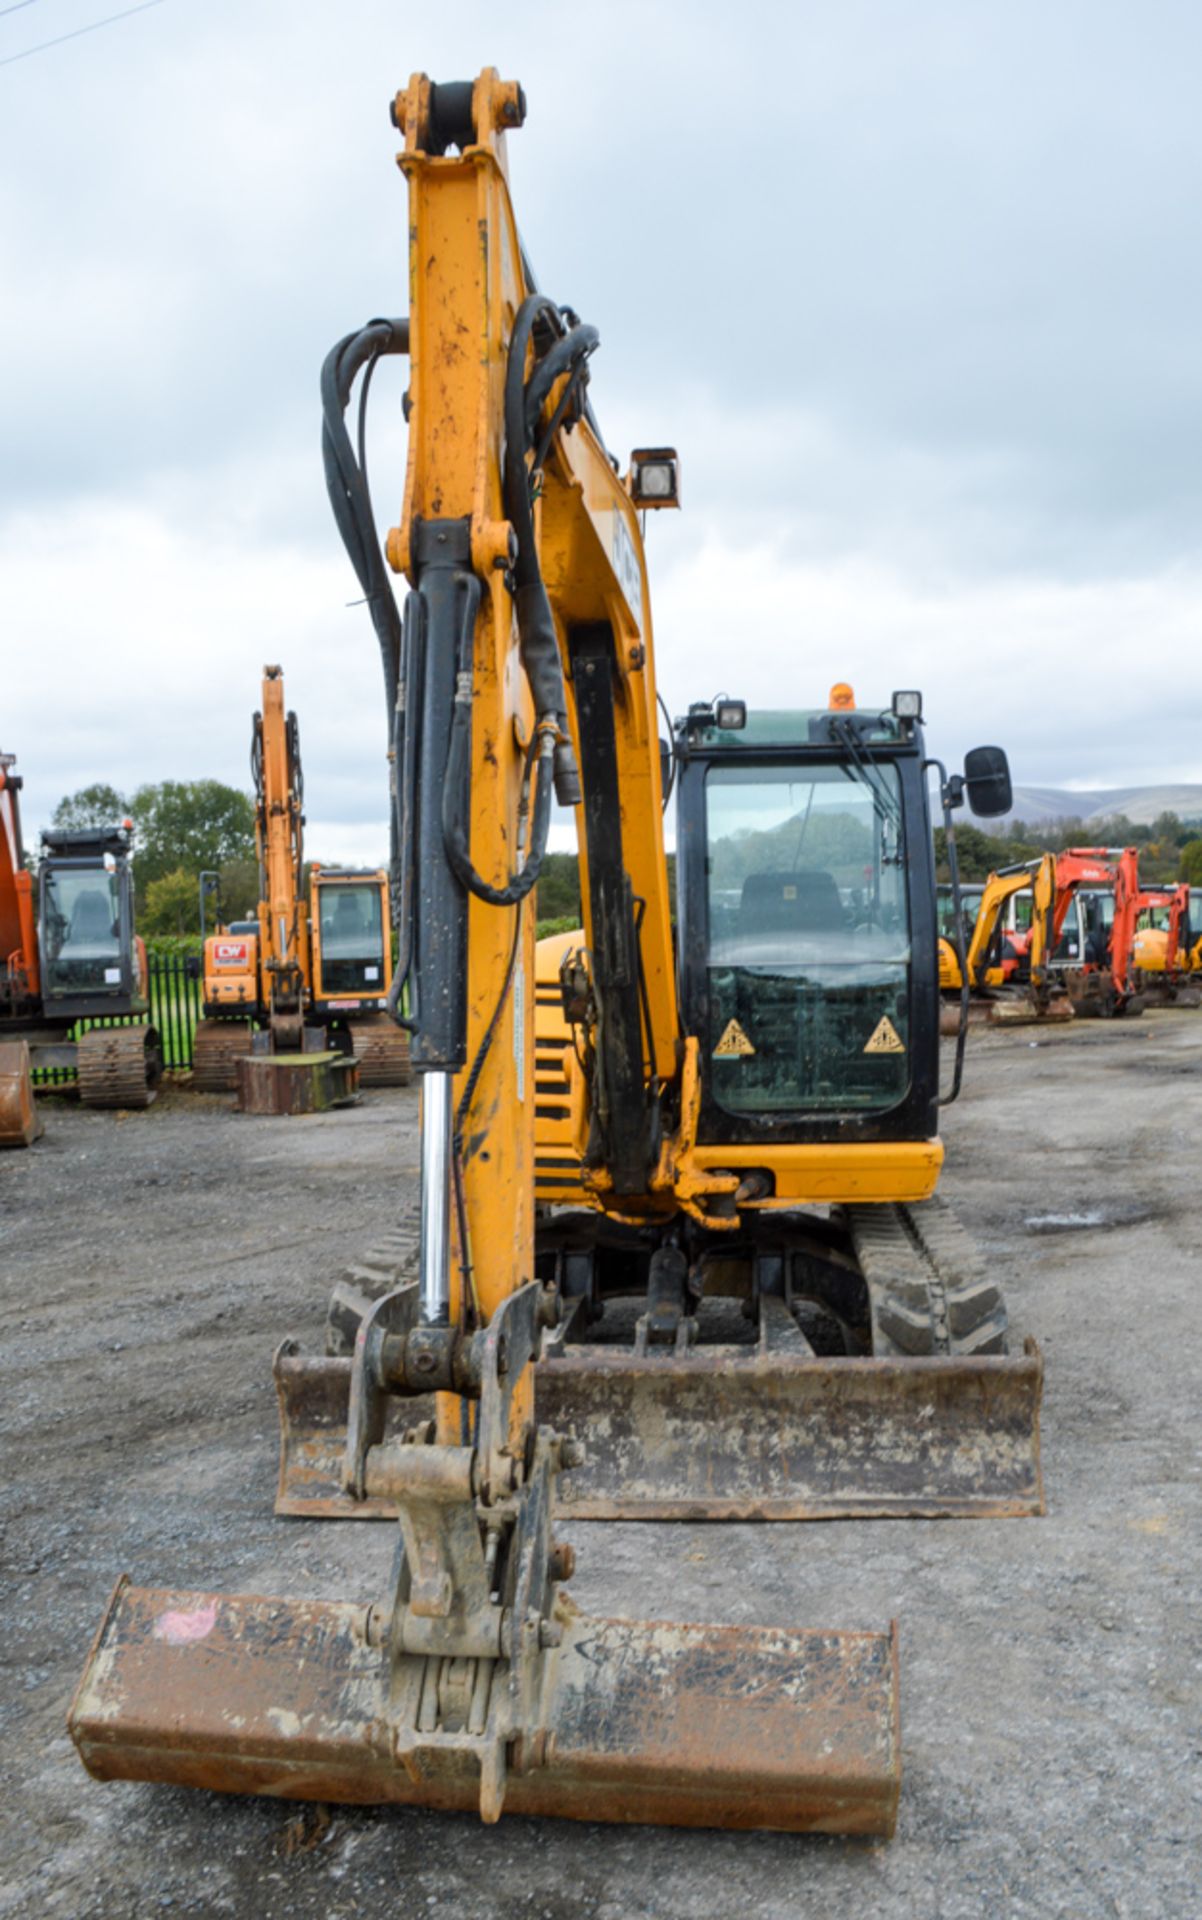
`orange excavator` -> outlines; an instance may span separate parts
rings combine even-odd
[[[1078,961],[1056,969],[1077,1015],[1106,1018],[1141,1014],[1146,1004],[1134,968],[1134,943],[1141,901],[1137,848],[1070,848],[1056,857],[1056,905],[1053,926],[1053,953],[1060,943],[1074,899],[1081,894],[1085,904],[1083,953]]]
[[[222,926],[203,938],[203,1014],[195,1035],[193,1082],[198,1091],[215,1092],[235,1087],[238,1059],[251,1050],[248,1022],[273,1052],[287,1056],[324,1047],[356,1058],[362,1085],[406,1085],[410,1078],[407,1035],[386,1013],[391,963],[391,918],[388,876],[384,871],[313,866],[307,894],[304,883],[304,788],[296,714],[286,709],[281,668],[264,668],[261,709],[253,718],[251,762],[256,801],[256,839],[262,892],[254,928]],[[206,902],[216,875],[201,876],[202,929]]]
[[[19,808],[21,780],[12,754],[0,754],[0,1039],[24,1044],[31,1068],[73,1068],[81,1101],[93,1107],[145,1108],[155,1097],[163,1069],[159,1036],[149,1021],[148,974],[144,944],[135,933],[130,821],[109,829],[45,830],[36,875],[26,867]],[[7,1080],[13,1132],[28,1131],[21,1071],[12,1055]],[[121,1025],[86,1024],[117,1019]]]
[[[1131,936],[1129,965],[1136,987],[1148,1006],[1198,1006],[1199,1000],[1191,951],[1190,888],[1186,882],[1174,885],[1143,887],[1135,902],[1135,925]]]

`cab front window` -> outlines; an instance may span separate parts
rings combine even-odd
[[[117,873],[101,868],[59,868],[43,870],[42,896],[45,984],[47,993],[60,994],[81,990],[120,986],[121,978],[120,910]]]
[[[708,961],[708,1062],[714,1096],[731,1113],[795,1114],[833,1109],[873,1112],[894,1107],[909,1087],[909,994],[910,940],[900,786],[894,765],[866,760],[859,768],[842,763],[712,767],[707,777]]]
[[[319,886],[319,930],[322,992],[327,995],[380,997],[384,991],[384,936],[380,885],[340,883]]]

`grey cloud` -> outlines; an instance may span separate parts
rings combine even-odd
[[[0,514],[73,527],[115,505],[143,509],[193,542],[289,566],[298,552],[322,562],[320,615],[304,642],[311,702],[332,708],[307,728],[346,820],[370,821],[379,807],[375,751],[357,751],[358,719],[324,700],[350,647],[374,670],[371,633],[343,605],[357,592],[328,519],[318,457],[317,372],[327,346],[361,318],[406,306],[405,201],[385,105],[412,65],[459,78],[490,57],[526,85],[531,115],[509,148],[520,220],[544,284],[602,329],[593,394],[615,451],[662,436],[684,452],[686,514],[651,539],[664,678],[688,697],[731,638],[679,623],[680,585],[718,542],[735,570],[771,559],[785,593],[818,592],[821,570],[891,574],[895,601],[864,599],[865,662],[883,676],[938,593],[961,595],[966,621],[986,620],[974,582],[999,610],[986,653],[979,629],[929,655],[969,744],[974,699],[1019,726],[1031,778],[1147,778],[1140,759],[1161,754],[1189,778],[1193,732],[1187,684],[1167,717],[1160,698],[1089,691],[1083,723],[1070,726],[1076,662],[1105,613],[1104,595],[1040,628],[1020,590],[1033,579],[1064,590],[1166,577],[1195,546],[1200,509],[1202,118],[1195,107],[1202,15],[1184,0],[1131,8],[1096,0],[806,4],[613,4],[599,17],[538,3],[499,17],[479,0],[415,25],[389,0],[331,8],[314,0],[211,0],[203,9],[169,5],[0,75],[0,348],[5,356]],[[111,600],[91,607],[108,639],[94,674],[128,695],[90,734],[83,681],[67,763],[158,778],[159,725],[138,690],[156,622],[122,618],[146,588],[134,560],[124,581],[71,586]],[[242,766],[241,723],[262,657],[294,657],[285,593],[275,634],[269,592],[243,607],[237,575],[208,617],[246,626],[233,681],[207,695],[188,743],[213,771]],[[1128,643],[1147,672],[1191,664],[1189,593],[1153,595]],[[405,453],[390,369],[373,426],[373,484],[382,522],[399,510]],[[823,642],[805,608],[785,598],[774,626]],[[0,578],[5,633],[38,624]],[[0,52],[24,43],[18,16],[0,23]],[[169,582],[158,582],[159,631],[173,620]],[[65,591],[52,566],[43,592]]]

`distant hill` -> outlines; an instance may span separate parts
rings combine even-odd
[[[1135,824],[1149,825],[1164,812],[1174,812],[1184,821],[1202,821],[1202,784],[1162,785],[1086,791],[1014,785],[1012,809],[1004,822],[1019,820],[1029,825],[1079,817],[1089,822],[1123,814]],[[1003,822],[990,823],[990,831],[997,831]]]

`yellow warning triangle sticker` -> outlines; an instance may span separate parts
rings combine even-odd
[[[882,1017],[863,1050],[867,1054],[885,1053],[896,1054],[905,1052],[905,1047],[888,1016]]]
[[[756,1051],[737,1019],[731,1018],[712,1054],[716,1058],[754,1055]]]

